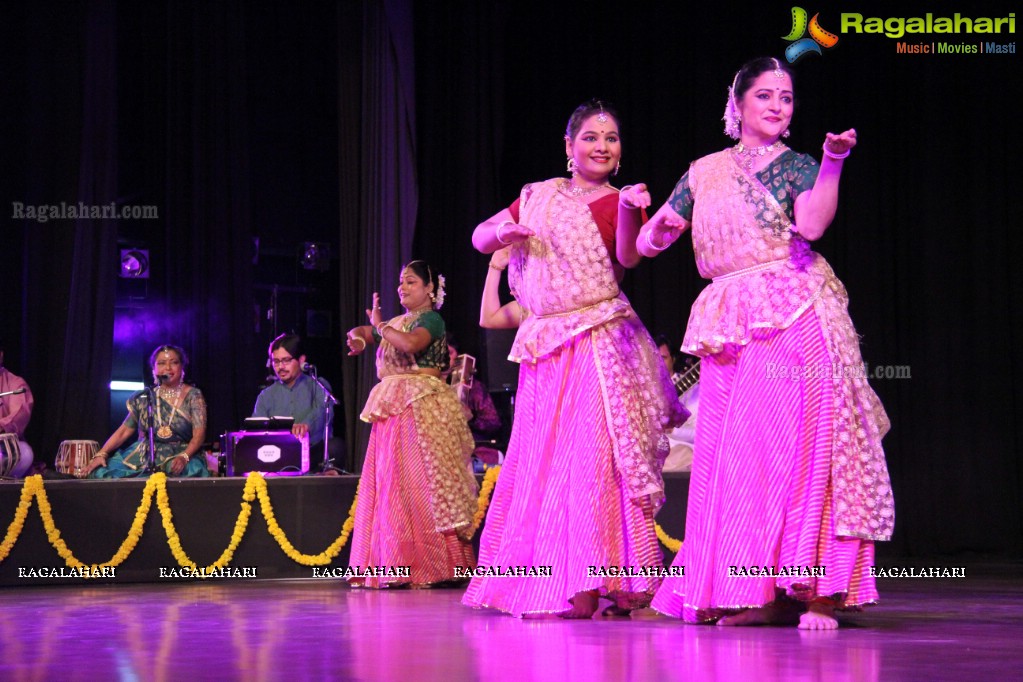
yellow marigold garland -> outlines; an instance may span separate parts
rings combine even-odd
[[[134,550],[142,536],[145,522],[150,510],[153,496],[158,484],[157,482],[147,481],[140,504],[136,512],[131,526],[125,539],[113,556],[104,566],[117,566],[124,562]],[[40,483],[40,492],[42,488]]]
[[[35,494],[35,490],[42,478],[37,476],[27,478],[22,488],[19,504],[16,510],[14,518],[8,528],[4,539],[0,545],[0,563],[6,559],[21,533]]]
[[[354,527],[354,519],[358,498],[357,493],[350,508],[348,517],[342,527],[341,535],[322,552],[314,555],[309,555],[299,552],[290,542],[276,520],[269,497],[267,484],[261,474],[254,473],[249,475],[249,480],[258,479],[255,490],[260,502],[260,507],[270,533],[287,556],[297,563],[308,566],[321,566],[328,565],[337,557],[348,540]]]
[[[251,513],[252,503],[258,496],[271,533],[288,556],[297,562],[307,565],[327,565],[336,557],[347,542],[353,529],[357,495],[351,506],[340,536],[322,553],[315,555],[302,555],[292,546],[276,522],[270,502],[266,481],[258,471],[248,477],[244,488],[240,514],[236,520],[230,543],[217,561],[200,571],[184,550],[174,524],[166,487],[166,473],[158,472],[148,479],[141,500],[126,538],[110,560],[99,564],[85,564],[76,558],[64,541],[52,515],[52,509],[43,486],[42,477],[37,475],[26,478],[22,488],[20,500],[14,516],[0,545],[0,562],[6,559],[21,533],[33,500],[37,499],[39,511],[48,540],[69,567],[90,569],[85,577],[100,576],[99,568],[117,566],[124,562],[134,549],[139,541],[155,495],[169,547],[180,566],[195,570],[197,575],[211,574],[229,564],[247,528]]]
[[[37,475],[25,479],[18,507],[0,546],[0,562],[6,559],[20,535],[33,500],[37,501],[39,511],[48,540],[68,566],[76,569],[89,568],[88,574],[99,575],[101,567],[115,567],[123,563],[136,547],[140,539],[155,495],[169,548],[179,565],[196,571],[198,575],[209,575],[228,565],[247,529],[251,514],[252,504],[257,498],[269,532],[287,556],[297,563],[310,566],[328,565],[338,556],[353,532],[358,497],[357,493],[339,537],[322,552],[314,555],[302,554],[291,544],[275,518],[266,481],[260,472],[253,472],[248,476],[244,487],[240,513],[236,520],[229,545],[215,562],[201,570],[185,551],[173,522],[173,516],[166,487],[167,475],[160,471],[148,479],[127,536],[110,560],[99,564],[85,564],[76,558],[64,541],[54,521],[50,504],[43,485],[42,477]],[[502,467],[496,466],[487,469],[480,490],[471,533],[476,534],[485,516]],[[671,549],[669,542],[679,543],[668,538],[657,525],[658,538]]]
[[[474,515],[473,524],[471,530],[470,537],[474,535],[478,530],[484,519],[490,503],[490,499],[502,467],[498,465],[486,469],[479,493],[478,500],[478,508]]]
[[[13,520],[0,547],[0,562],[6,559],[21,533],[34,497],[37,501],[40,515],[48,540],[69,567],[77,569],[88,568],[83,577],[97,577],[102,567],[112,567],[121,564],[133,550],[141,536],[143,525],[148,512],[155,486],[147,483],[142,502],[137,512],[127,536],[111,559],[100,564],[85,564],[76,558],[63,540],[53,520],[51,507],[43,485],[41,475],[27,477],[23,486],[18,507]]]
[[[148,480],[143,492],[143,497],[127,536],[110,560],[99,564],[85,564],[75,557],[62,538],[60,532],[56,527],[52,514],[52,509],[40,476],[29,477],[36,479],[32,484],[39,511],[48,540],[68,567],[78,569],[87,568],[86,577],[98,577],[101,567],[115,567],[121,564],[132,552],[141,537],[144,523],[149,511],[153,494],[156,488],[156,482]]]
[[[251,512],[251,503],[255,496],[254,490],[257,484],[254,476],[249,476],[244,487],[240,513],[236,521],[229,545],[215,562],[200,571],[200,577],[206,577],[229,564],[237,547],[245,533]],[[161,514],[162,522],[172,554],[180,566],[195,571],[199,568],[183,549],[175,527],[166,488],[166,475],[158,471],[151,479],[159,479],[157,491],[157,504]]]
[[[660,525],[655,522],[655,532],[659,541],[670,551],[677,554],[681,547],[682,542],[680,540],[673,538],[666,533]]]

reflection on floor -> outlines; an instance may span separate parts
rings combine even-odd
[[[1023,583],[1019,564],[967,568],[965,579],[882,579],[882,604],[866,612],[845,617],[838,632],[806,633],[793,628],[688,626],[645,610],[630,618],[598,618],[585,622],[556,619],[520,620],[495,613],[470,610],[459,605],[461,590],[377,591],[352,590],[335,580],[253,581],[227,580],[190,584],[0,588],[0,680],[444,680],[703,680],[940,680],[1023,679],[1018,652],[1023,636]]]

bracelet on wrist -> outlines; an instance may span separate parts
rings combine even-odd
[[[499,243],[505,246],[512,244],[512,241],[505,241],[501,236],[501,229],[508,225],[513,224],[513,221],[508,220],[504,220],[499,224],[495,230],[495,237]]]
[[[640,207],[636,206],[629,202],[625,201],[623,196],[626,191],[632,189],[635,185],[626,185],[619,190],[619,204],[620,206],[628,209],[635,210]]]
[[[357,341],[361,343],[360,350],[366,349],[367,343],[361,336],[356,335],[351,337],[352,342]]]
[[[381,338],[383,337],[383,333],[390,325],[386,322],[382,322],[376,325],[376,329]]]
[[[822,145],[822,149],[825,156],[834,160],[840,160],[844,159],[849,156],[851,152],[851,148],[842,153],[835,153],[829,150],[826,142]]]
[[[489,268],[496,270],[500,272],[505,270],[505,267],[500,267],[495,265],[491,262],[490,264],[489,262]]]
[[[651,235],[654,230],[648,230],[645,238],[646,242],[650,248],[656,251],[663,251],[670,247],[673,242],[674,241],[670,241],[660,246],[655,245],[652,240]]]

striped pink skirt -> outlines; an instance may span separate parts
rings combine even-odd
[[[619,574],[643,572],[643,567],[662,568],[663,558],[654,533],[652,512],[629,499],[615,465],[611,439],[605,413],[591,336],[588,331],[535,364],[521,364],[513,431],[480,543],[480,568],[508,573],[517,570],[547,573],[534,576],[474,577],[462,601],[468,606],[493,608],[515,615],[561,612],[571,607],[569,599],[581,591],[594,590],[628,608],[645,605],[660,583],[660,577]]]
[[[424,586],[456,580],[456,567],[466,570],[475,566],[475,556],[470,542],[460,539],[454,531],[444,533],[438,532],[431,504],[431,488],[426,469],[422,442],[413,412],[410,406],[398,414],[373,424],[363,470],[360,479],[349,565],[363,569],[382,567],[385,572],[396,573],[399,567],[409,567],[409,576],[387,575],[350,580],[351,584],[369,587],[390,587],[405,584]],[[431,395],[421,400],[435,401]]]
[[[829,481],[833,444],[834,388],[830,377],[796,380],[779,377],[773,367],[825,367],[831,364],[816,312],[811,308],[789,328],[757,330],[748,346],[729,348],[702,361],[701,392],[684,541],[673,565],[684,567],[684,576],[667,578],[652,602],[654,610],[692,622],[708,621],[742,608],[763,606],[775,600],[779,591],[803,601],[820,596],[837,599],[841,607],[850,608],[877,601],[875,580],[870,574],[874,554],[872,541],[834,535]]]

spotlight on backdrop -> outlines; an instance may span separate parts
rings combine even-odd
[[[149,262],[149,251],[145,249],[120,249],[120,270],[119,277],[129,279],[148,279],[150,275]]]
[[[329,245],[324,243],[306,242],[301,246],[301,253],[300,262],[303,268],[309,270],[325,271],[329,269],[330,265],[330,254]]]

